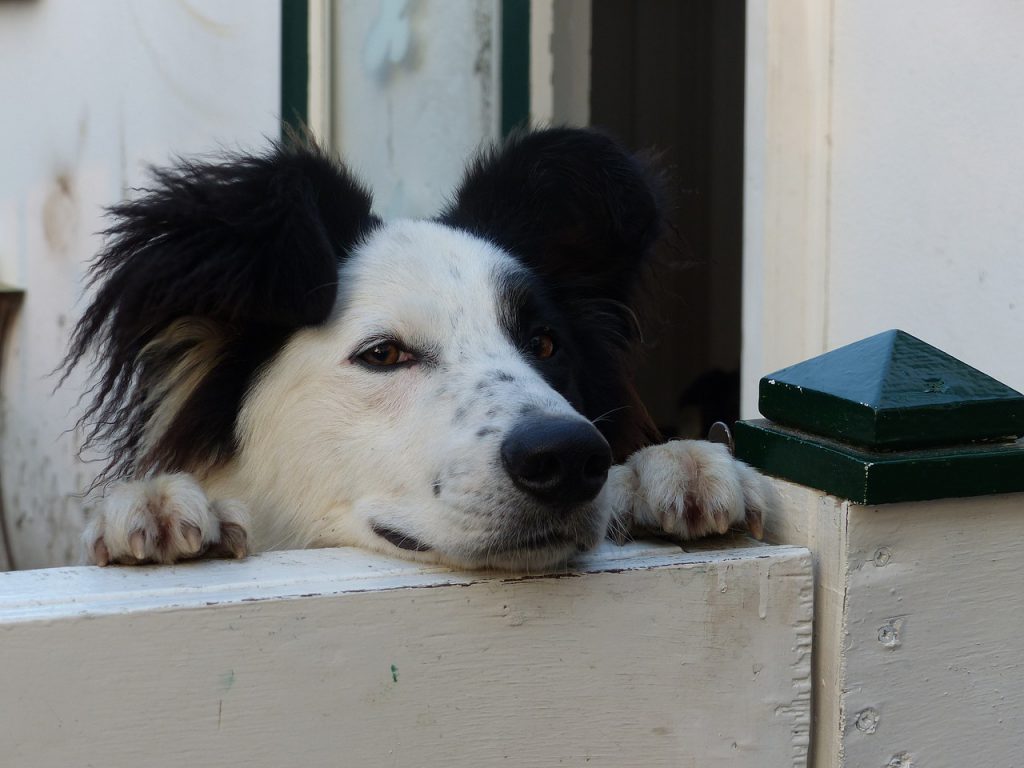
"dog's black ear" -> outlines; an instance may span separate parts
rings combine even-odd
[[[325,322],[334,307],[340,261],[377,222],[371,213],[371,196],[338,164],[312,143],[296,139],[279,144],[261,156],[228,156],[212,162],[180,162],[172,168],[152,171],[155,184],[136,200],[113,207],[107,245],[93,263],[89,280],[96,292],[74,332],[64,365],[65,375],[92,350],[98,359],[93,396],[84,420],[95,422],[90,437],[111,443],[112,457],[108,473],[123,475],[153,469],[187,469],[212,462],[230,452],[235,415],[253,374],[296,329]],[[161,412],[160,400],[176,402],[175,413]]]
[[[633,154],[607,136],[589,129],[556,128],[513,134],[503,145],[483,154],[471,164],[450,206],[441,214],[441,220],[497,243],[532,268],[558,293],[567,293],[570,298],[628,300],[640,269],[662,231],[662,181],[644,158]]]
[[[91,279],[101,286],[76,333],[76,342],[94,335],[104,322],[136,340],[184,315],[204,316],[227,322],[251,321],[282,328],[294,328],[323,322],[334,304],[339,260],[365,232],[371,220],[371,197],[346,171],[313,145],[278,145],[267,155],[229,157],[214,163],[181,162],[174,168],[152,170],[157,184],[142,197],[109,209],[116,222],[106,233],[110,242],[93,264]]]

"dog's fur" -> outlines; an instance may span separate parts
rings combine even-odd
[[[519,570],[550,567],[604,538],[645,527],[687,538],[722,531],[744,519],[756,534],[767,503],[762,479],[719,446],[687,440],[662,444],[630,380],[638,329],[631,303],[662,227],[659,178],[646,163],[601,134],[585,130],[551,129],[517,135],[472,163],[456,195],[436,220],[384,223],[373,215],[370,195],[343,167],[307,141],[286,141],[262,156],[232,157],[155,171],[155,187],[114,209],[108,244],[93,266],[94,297],[73,334],[66,370],[96,353],[96,376],[87,418],[92,442],[108,445],[110,461],[101,480],[122,480],[107,493],[84,535],[88,557],[96,563],[170,562],[206,554],[236,555],[269,548],[356,545],[424,561]]]

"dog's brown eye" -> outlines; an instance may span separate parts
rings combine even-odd
[[[395,342],[382,342],[372,346],[357,356],[363,362],[373,366],[388,366],[395,365],[409,359],[409,355],[402,350]]]
[[[547,359],[553,356],[556,350],[556,346],[553,338],[547,331],[541,331],[532,336],[529,343],[532,354],[539,359]]]

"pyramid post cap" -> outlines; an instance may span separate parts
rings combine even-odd
[[[954,357],[901,330],[893,329],[845,346],[761,378],[759,405],[762,415],[776,423],[844,443],[879,450],[904,450],[931,446],[964,444],[1024,435],[1024,395]]]

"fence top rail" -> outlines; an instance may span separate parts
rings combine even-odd
[[[269,552],[238,561],[201,561],[170,566],[72,567],[0,573],[0,625],[26,621],[46,621],[69,618],[146,611],[197,608],[206,606],[406,588],[466,585],[480,582],[569,577],[588,573],[615,572],[663,566],[700,566],[715,562],[803,552],[802,548],[768,546],[739,535],[689,544],[685,547],[659,542],[635,542],[622,547],[607,543],[560,571],[535,575],[459,571],[402,561],[352,548]]]

